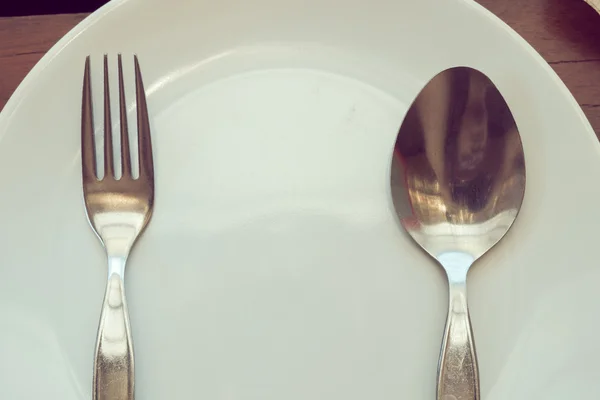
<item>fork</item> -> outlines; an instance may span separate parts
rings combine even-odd
[[[108,61],[108,57],[104,55],[104,173],[101,178],[97,171],[90,75],[90,56],[86,58],[83,84],[81,144],[83,193],[86,212],[90,225],[105,249],[108,261],[108,279],[99,323],[95,353],[92,396],[94,400],[134,400],[134,352],[124,287],[124,275],[127,258],[136,241],[143,232],[151,217],[154,203],[154,177],[150,127],[144,88],[138,60],[134,55],[137,111],[137,129],[139,172],[137,179],[133,177],[127,121],[122,61],[120,53],[118,59],[119,100],[121,155],[121,177],[117,179],[113,151],[113,141],[111,125]]]

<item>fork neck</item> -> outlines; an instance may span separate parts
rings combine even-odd
[[[125,267],[126,261],[126,257],[122,256],[108,256],[108,275],[109,279],[112,275],[118,275],[123,281],[124,277]]]

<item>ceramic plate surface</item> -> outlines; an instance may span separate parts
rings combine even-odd
[[[111,2],[75,27],[31,70],[0,115],[0,399],[78,400],[91,398],[93,354],[107,271],[103,249],[88,225],[83,208],[80,169],[80,111],[84,59],[91,54],[97,116],[101,111],[102,54],[110,54],[112,77],[116,78],[116,53],[124,54],[127,81],[131,82],[132,53],[138,53],[145,81],[152,127],[156,174],[156,201],[153,219],[129,259],[126,283],[136,359],[137,399],[307,400],[435,399],[436,370],[447,305],[447,285],[442,270],[403,232],[395,216],[389,189],[389,167],[396,133],[413,98],[434,73],[454,65],[466,65],[480,69],[494,81],[511,107],[522,136],[527,162],[527,186],[523,207],[510,233],[472,269],[469,278],[469,301],[479,360],[482,399],[491,400],[586,400],[600,398],[600,311],[597,225],[600,221],[600,149],[592,129],[566,87],[533,49],[498,19],[471,0],[405,0],[205,1],[124,0]],[[134,132],[133,84],[128,87],[130,131]]]

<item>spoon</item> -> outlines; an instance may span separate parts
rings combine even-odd
[[[444,268],[449,282],[449,307],[438,365],[437,400],[480,400],[479,375],[475,347],[468,309],[466,284],[467,274],[473,263],[493,247],[508,231],[517,217],[525,192],[525,172],[524,153],[519,133],[511,112],[499,91],[486,75],[472,68],[458,67],[442,71],[426,84],[409,109],[399,131],[392,160],[391,177],[392,198],[396,212],[403,227],[418,244]]]

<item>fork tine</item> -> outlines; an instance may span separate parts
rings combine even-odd
[[[137,116],[138,136],[139,172],[140,178],[144,177],[152,179],[153,177],[153,162],[150,127],[144,87],[138,59],[136,54],[134,55],[136,90]]]
[[[122,60],[121,54],[118,55],[119,92],[120,116],[120,130],[122,177],[129,178],[132,176],[131,169],[131,163],[130,148],[128,130],[127,114],[123,75]]]
[[[82,175],[84,183],[97,180],[94,134],[92,95],[90,76],[90,57],[87,55],[85,63],[83,84],[82,105],[81,147],[82,161]]]
[[[114,178],[113,146],[112,135],[112,126],[110,100],[109,75],[108,70],[108,56],[104,54],[104,167],[105,171],[104,178]]]

